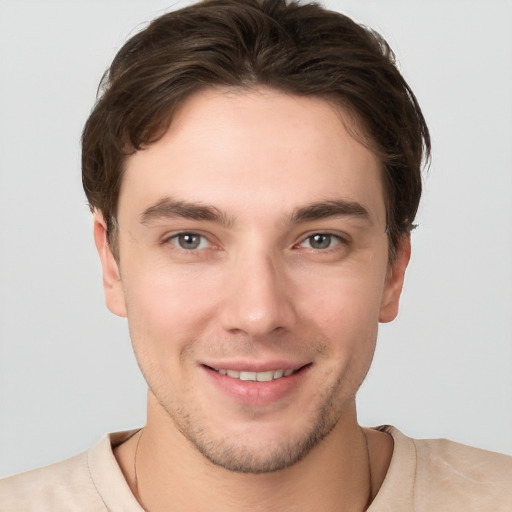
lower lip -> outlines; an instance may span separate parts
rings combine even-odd
[[[284,399],[292,394],[298,387],[309,369],[308,365],[288,376],[266,382],[250,381],[245,381],[220,374],[220,373],[207,367],[203,367],[207,375],[217,388],[242,405],[261,406],[266,406]]]

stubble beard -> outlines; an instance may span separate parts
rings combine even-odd
[[[177,410],[172,407],[161,404],[173,421],[177,428],[193,447],[209,461],[213,464],[229,471],[240,473],[260,474],[279,471],[298,463],[332,431],[340,419],[347,404],[352,402],[354,395],[344,397],[340,396],[345,380],[341,375],[336,382],[325,392],[317,407],[310,414],[310,418],[302,428],[302,432],[287,435],[285,440],[276,440],[263,448],[255,444],[248,443],[246,439],[238,440],[228,436],[221,438],[215,438],[204,424],[194,415],[181,409]]]
[[[153,381],[154,387],[148,377],[152,372],[145,373],[138,357],[139,364],[153,396],[175,427],[192,447],[212,464],[232,472],[250,474],[261,474],[279,471],[294,465],[303,459],[331,433],[350,406],[354,405],[356,393],[366,377],[372,361],[377,334],[375,331],[372,343],[365,355],[350,362],[336,377],[333,383],[316,396],[317,405],[309,411],[308,417],[304,419],[304,411],[298,411],[297,421],[293,421],[294,425],[279,439],[274,438],[265,444],[250,442],[257,434],[257,428],[251,428],[252,436],[246,435],[235,436],[228,433],[224,436],[213,433],[207,422],[203,422],[204,412],[197,409],[189,409],[190,404],[181,404],[162,384],[165,379]],[[318,343],[317,353],[323,353],[322,343]],[[253,420],[257,426],[258,419],[256,414]],[[328,379],[328,375],[324,375],[323,383]],[[298,422],[303,424],[297,428]]]

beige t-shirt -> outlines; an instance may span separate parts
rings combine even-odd
[[[394,438],[394,451],[386,477],[378,494],[368,510],[373,512],[512,512],[512,457],[469,447],[446,440],[415,440],[407,437],[393,427],[379,427]],[[143,512],[125,480],[113,454],[112,446],[117,446],[131,436],[135,431],[106,435],[88,451],[65,461],[15,476],[0,480],[0,512]]]

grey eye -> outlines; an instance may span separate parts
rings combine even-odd
[[[314,249],[326,249],[332,246],[333,241],[337,243],[337,239],[331,235],[327,234],[323,234],[319,233],[311,236],[307,238],[310,247]]]
[[[319,234],[311,236],[307,239],[309,240],[309,245],[314,249],[327,249],[331,244],[331,235],[328,235]]]
[[[205,245],[205,241],[203,236],[193,233],[184,233],[176,235],[172,239],[172,243],[173,243],[183,249],[188,250],[193,250],[201,248]]]

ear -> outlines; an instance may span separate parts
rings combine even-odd
[[[399,301],[401,294],[404,281],[405,272],[410,259],[411,250],[410,239],[409,235],[404,235],[399,242],[397,249],[397,253],[394,261],[388,270],[380,310],[379,321],[383,323],[389,322],[395,319],[398,314],[399,306]]]
[[[103,274],[103,285],[106,303],[109,310],[113,313],[122,317],[126,317],[126,308],[123,289],[118,264],[112,252],[108,242],[106,224],[103,215],[99,212],[95,212],[94,217],[94,237],[96,246],[101,262]]]

